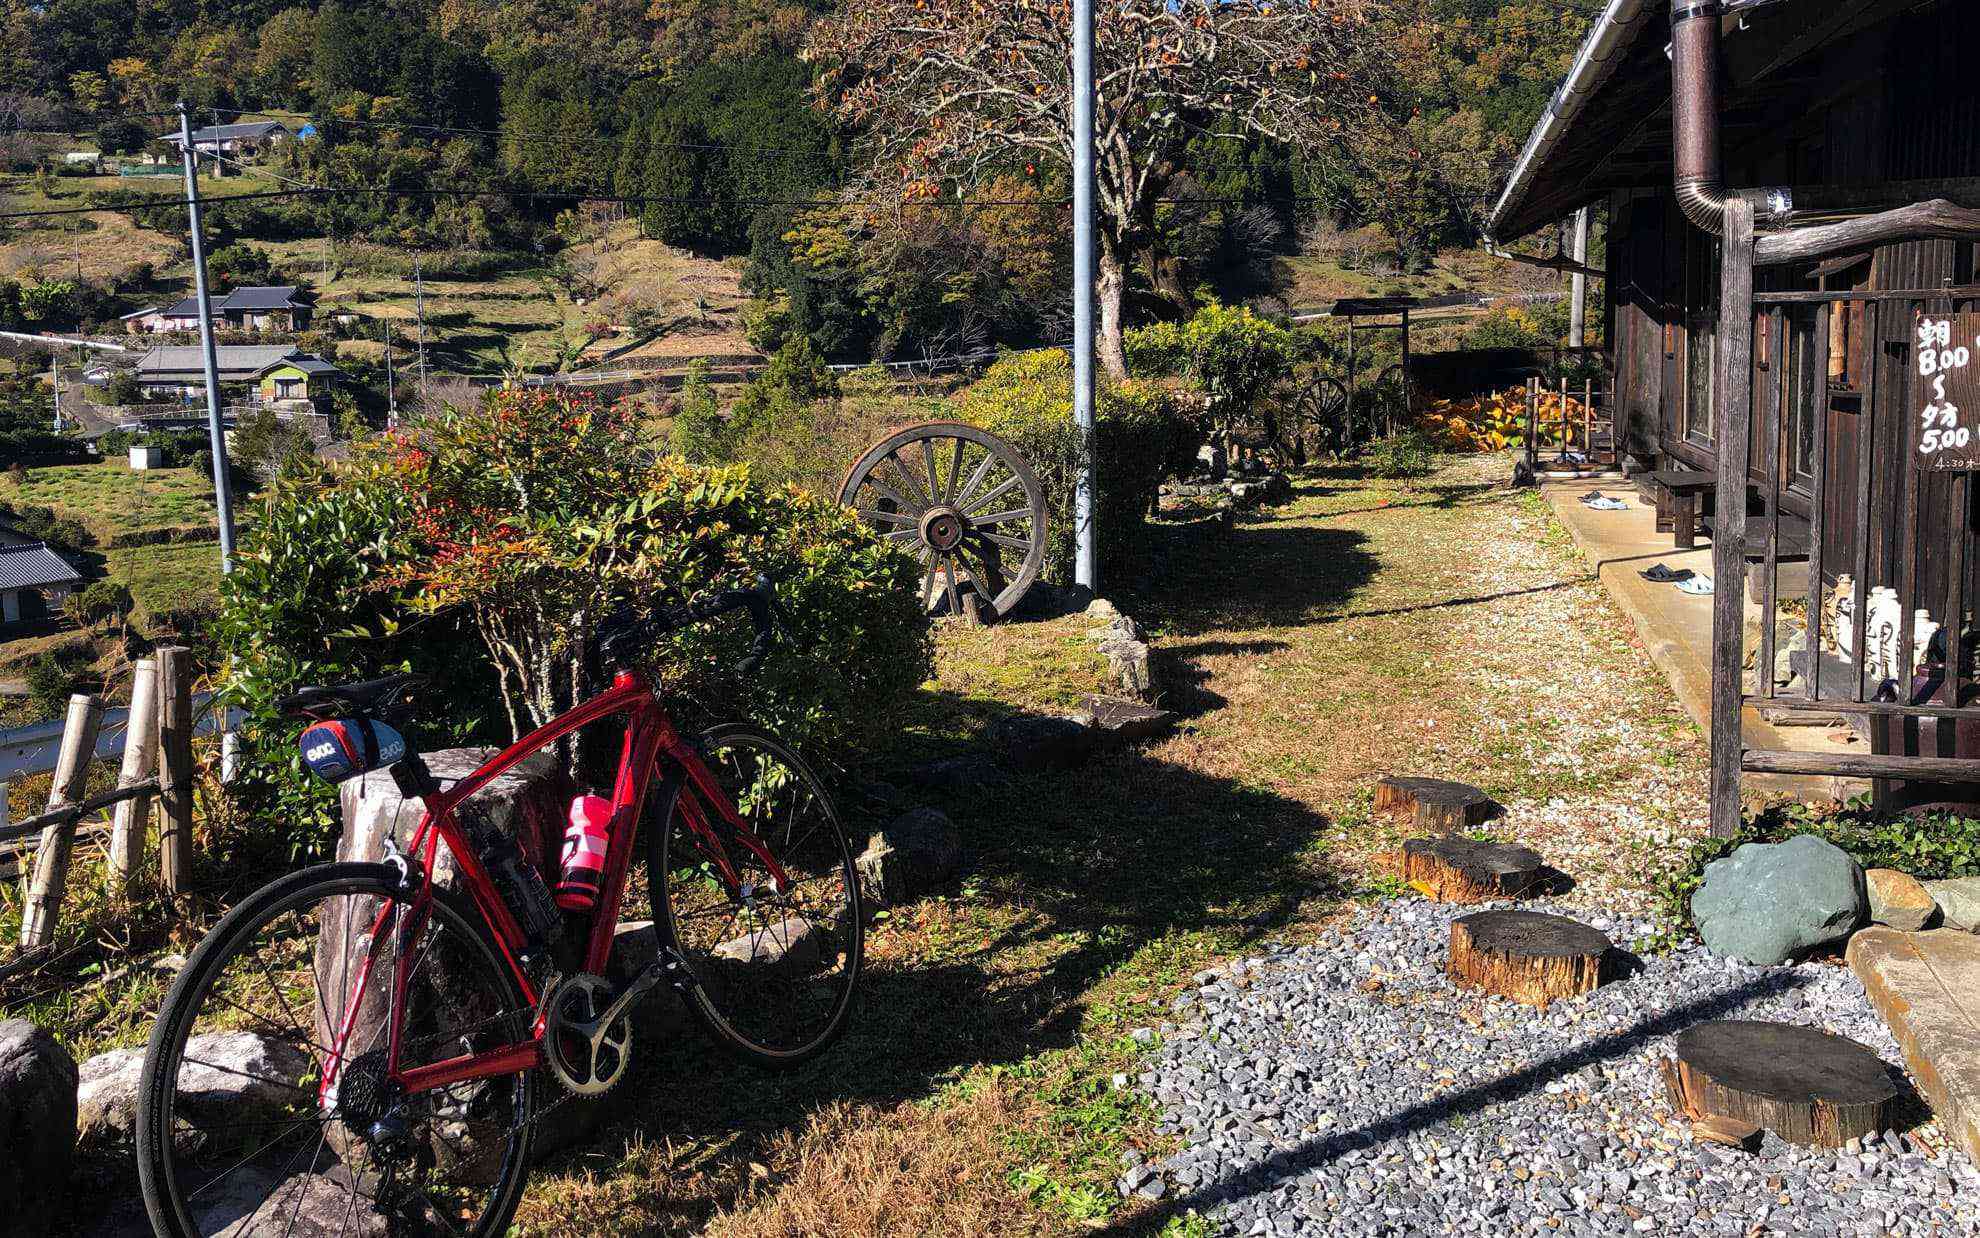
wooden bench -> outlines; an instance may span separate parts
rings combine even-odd
[[[1677,549],[1695,548],[1699,521],[1700,496],[1713,490],[1717,484],[1715,475],[1704,471],[1683,469],[1666,469],[1640,474],[1635,480],[1647,490],[1655,506],[1657,532],[1671,532]]]
[[[1810,524],[1806,519],[1789,514],[1779,516],[1779,538],[1776,552],[1778,560],[1803,559],[1809,557]],[[1757,515],[1747,515],[1744,544],[1744,557],[1755,560],[1764,559],[1770,530],[1776,518]],[[1701,523],[1709,535],[1717,522],[1715,516],[1705,518]]]

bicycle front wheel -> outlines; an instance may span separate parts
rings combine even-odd
[[[530,1073],[471,1081],[411,1096],[401,1094],[385,1069],[398,952],[407,958],[405,991],[397,1022],[402,1070],[527,1040],[533,1014],[478,915],[439,889],[422,913],[385,865],[342,863],[308,869],[274,882],[233,909],[195,950],[161,1009],[145,1059],[136,1129],[144,1200],[156,1233],[169,1236],[271,1234],[496,1234],[506,1227],[526,1180],[535,1082]]]
[[[863,916],[853,854],[828,793],[811,769],[783,743],[745,727],[730,725],[704,736],[704,759],[735,813],[784,872],[784,882],[693,788],[681,789],[671,802],[661,829],[649,832],[650,885],[660,892],[670,942],[694,974],[688,1007],[727,1050],[754,1064],[772,1069],[793,1067],[818,1055],[845,1029],[863,957]],[[722,858],[737,879],[724,872]]]

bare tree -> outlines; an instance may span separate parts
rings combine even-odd
[[[1127,274],[1150,240],[1157,204],[1183,143],[1193,135],[1266,136],[1317,149],[1392,123],[1382,106],[1393,26],[1382,20],[1392,0],[1116,0],[1096,7],[1094,48],[1100,360],[1115,377],[1124,376],[1122,306]],[[870,185],[896,188],[910,201],[966,192],[998,170],[1030,158],[1069,167],[1072,153],[1070,82],[1070,5],[1063,0],[869,0],[814,24],[807,52],[827,66],[818,89],[839,116],[860,127],[870,160]]]

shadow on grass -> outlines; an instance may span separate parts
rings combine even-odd
[[[803,1126],[812,1113],[835,1100],[888,1104],[927,1098],[975,1067],[1015,1065],[1075,1044],[1082,1032],[1127,1031],[1165,1016],[1154,1004],[1186,979],[1205,945],[1236,951],[1295,918],[1303,901],[1338,897],[1339,881],[1305,855],[1327,826],[1326,818],[1276,794],[1205,775],[1136,751],[1120,751],[1068,772],[1010,778],[944,797],[918,793],[953,817],[965,840],[964,892],[952,887],[893,911],[871,940],[858,1009],[846,1037],[817,1062],[792,1074],[771,1077],[732,1063],[692,1034],[654,1055],[628,1086],[622,1119],[609,1137],[719,1146],[741,1137],[724,1160]],[[656,1185],[655,1208],[690,1225],[696,1204]],[[859,839],[877,820],[849,812],[848,831]],[[576,1154],[551,1162],[571,1170],[589,1162]]]
[[[1260,524],[1224,529],[1209,521],[1179,526],[1151,526],[1148,582],[1130,598],[1129,612],[1153,622],[1166,635],[1191,636],[1217,630],[1292,626],[1305,622],[1316,611],[1340,606],[1372,581],[1379,564],[1367,547],[1368,537],[1357,530],[1290,523]]]

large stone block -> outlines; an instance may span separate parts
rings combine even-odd
[[[894,895],[888,901],[916,897],[950,881],[960,869],[962,856],[961,832],[947,815],[934,808],[918,808],[898,817],[870,837],[868,850],[861,857],[860,865],[869,889],[877,886],[881,893]],[[889,866],[898,868],[898,875],[890,875],[886,870]]]
[[[197,1034],[188,1039],[179,1076],[177,1107],[194,1124],[275,1122],[309,1106],[310,1096],[300,1086],[314,1071],[310,1054],[302,1047],[248,1031]],[[145,1050],[119,1048],[86,1060],[79,1071],[76,1124],[80,1140],[87,1146],[125,1146],[134,1141]]]
[[[1779,844],[1748,843],[1706,867],[1703,882],[1690,901],[1693,918],[1706,945],[1715,952],[1760,965],[1780,964],[1823,945],[1842,940],[1865,921],[1868,912],[1864,873],[1852,858],[1835,846],[1811,835],[1800,835]]]
[[[68,1180],[75,1146],[78,1072],[73,1058],[49,1033],[25,1020],[0,1020],[0,1234],[43,1232],[57,1210],[54,1206]]]

